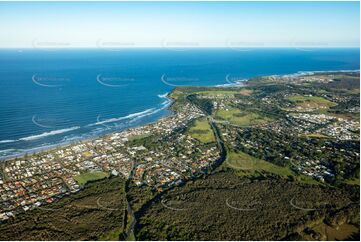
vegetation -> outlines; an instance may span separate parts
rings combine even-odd
[[[228,167],[232,168],[236,170],[240,170],[247,174],[247,173],[252,174],[266,172],[272,173],[284,177],[293,176],[294,174],[288,167],[284,167],[278,166],[260,159],[258,159],[247,154],[242,152],[229,152],[227,159],[224,165]]]
[[[340,139],[332,133],[323,133],[323,129],[338,122],[334,117],[323,123],[303,117],[294,118],[293,113],[309,115],[321,113],[345,120],[359,120],[359,77],[351,74],[335,75],[332,82],[302,83],[275,81],[274,77],[261,77],[250,80],[248,88],[177,87],[169,96],[176,101],[172,106],[173,111],[190,101],[217,121],[204,117],[196,120],[190,125],[176,129],[169,137],[156,134],[129,137],[128,146],[143,146],[157,154],[171,149],[174,153],[175,162],[166,164],[171,171],[178,172],[179,157],[184,153],[175,134],[186,132],[197,140],[189,148],[190,164],[194,164],[211,147],[215,147],[216,140],[221,152],[221,158],[201,171],[187,170],[187,177],[181,175],[182,181],[160,188],[154,186],[156,179],[151,183],[135,183],[131,178],[125,182],[121,177],[113,177],[104,172],[91,172],[79,174],[75,179],[84,189],[76,194],[70,194],[50,205],[40,207],[10,219],[0,225],[0,239],[31,240],[223,240],[359,240],[360,199],[359,188],[359,140],[352,138]],[[148,151],[142,151],[133,156],[138,167],[147,163]],[[351,125],[345,128],[341,125],[335,127],[358,133]],[[156,166],[173,157],[167,153],[167,157],[159,161]],[[139,176],[144,179],[151,170]],[[321,78],[322,74],[310,77]],[[294,107],[303,112],[295,112]]]
[[[337,180],[359,178],[359,161],[355,152],[359,149],[359,143],[354,141],[333,141],[322,139],[313,139],[301,137],[296,137],[289,134],[282,134],[260,129],[248,128],[238,131],[237,142],[235,149],[280,166],[288,166],[297,164],[302,161],[317,160],[327,163],[330,168],[337,176],[333,178]],[[256,147],[248,147],[246,142],[254,142],[259,145]],[[327,152],[322,152],[322,150],[327,150]]]
[[[204,143],[214,142],[215,140],[215,138],[212,130],[206,118],[203,118],[196,120],[195,124],[189,129],[189,134],[194,138]]]
[[[235,96],[233,95],[239,93],[238,91],[232,90],[208,90],[204,91],[200,91],[195,93],[198,94],[213,96],[215,97],[220,96]]]
[[[103,179],[109,177],[109,173],[98,171],[94,171],[96,172],[89,172],[83,173],[74,177],[74,178],[79,185],[84,186],[86,183],[94,181]]]
[[[190,101],[197,106],[203,110],[206,114],[211,115],[213,111],[213,102],[211,100],[204,98],[200,99],[194,94],[188,96],[189,101]]]
[[[241,178],[230,170],[217,172],[204,179],[189,182],[183,186],[172,189],[147,205],[140,217],[136,232],[137,239],[144,240],[286,240],[292,238],[305,239],[310,229],[319,224],[327,224],[331,226],[335,226],[332,221],[336,219],[335,214],[342,209],[349,211],[337,218],[338,224],[349,224],[357,229],[359,209],[358,198],[354,198],[346,192],[312,185],[308,185],[277,178],[257,179]],[[343,239],[352,234],[345,233]],[[326,235],[320,234],[321,238]]]
[[[128,140],[131,141],[132,141],[145,138],[151,135],[149,134],[145,134],[141,135],[136,135],[128,137]]]
[[[115,230],[109,232],[109,233],[104,235],[99,238],[99,240],[106,241],[118,241],[120,237],[123,230],[121,229],[123,228],[118,228],[114,229]]]
[[[226,120],[233,124],[241,126],[248,126],[262,124],[267,122],[271,120],[270,119],[259,114],[254,112],[243,111],[243,112],[236,108],[230,108],[228,109],[222,109],[217,111],[215,117],[217,118],[215,119]]]
[[[9,240],[10,237],[13,240],[98,240],[100,239],[119,240],[119,235],[123,232],[124,200],[124,194],[123,190],[124,182],[120,177],[110,177],[110,178],[86,184],[83,190],[78,193],[70,195],[50,205],[43,206],[19,215],[15,218],[11,219],[0,225],[0,240]]]
[[[330,101],[322,97],[315,96],[311,96],[293,95],[295,96],[290,96],[286,98],[289,100],[295,102],[297,107],[304,108],[309,108],[326,109],[331,107],[336,106],[336,103]]]

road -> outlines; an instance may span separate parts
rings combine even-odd
[[[216,139],[217,144],[220,150],[220,159],[212,165],[213,167],[214,168],[223,163],[227,156],[227,150],[225,147],[223,140],[222,140],[217,126],[216,125],[217,121],[213,119],[213,117],[209,115],[207,115],[207,119],[212,129]],[[133,211],[129,202],[126,195],[127,211],[128,215],[133,219],[131,219],[131,223],[128,227],[127,225],[127,230],[124,234],[124,240],[128,240],[133,233],[134,235],[134,230],[136,223],[137,222]],[[125,187],[125,195],[127,194],[129,183],[130,183],[133,176],[135,166],[133,166],[133,168],[127,181]],[[206,114],[206,112],[200,107],[196,106],[199,108]],[[191,101],[187,99],[188,101],[194,105]],[[129,221],[127,221],[128,225]]]
[[[134,230],[136,223],[136,219],[134,213],[134,212],[131,207],[130,203],[128,199],[127,194],[129,187],[129,185],[131,181],[134,174],[134,170],[136,166],[135,163],[132,167],[132,169],[128,178],[125,184],[125,199],[127,204],[127,208],[126,208],[128,216],[125,219],[127,220],[126,223],[127,231],[125,231],[123,235],[125,240],[129,240],[130,237],[133,233],[134,235]],[[128,226],[129,221],[128,221],[128,217],[131,217],[130,221],[131,221],[130,225]]]

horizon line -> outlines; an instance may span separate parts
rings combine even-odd
[[[254,49],[277,48],[286,48],[297,49],[297,48],[316,49],[341,48],[346,49],[356,48],[360,49],[360,46],[133,46],[121,47],[117,46],[113,47],[103,47],[91,46],[61,47],[63,46],[58,47],[54,46],[44,47],[21,46],[7,47],[1,47],[0,45],[0,49],[40,49],[38,50],[45,49],[102,49],[106,50],[117,49],[180,49],[178,48],[187,49]]]

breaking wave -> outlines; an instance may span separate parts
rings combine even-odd
[[[163,94],[158,94],[157,96],[160,98],[167,98],[167,97],[169,93],[165,93]]]
[[[17,141],[15,140],[1,140],[0,143],[11,143]]]
[[[117,118],[112,118],[101,121],[99,121],[95,123],[87,125],[87,127],[109,123],[116,122],[123,120],[134,118],[136,118],[140,116],[142,116],[151,112],[154,110],[155,110],[155,108],[151,108],[144,111],[130,114],[129,115]]]
[[[343,73],[351,73],[355,72],[356,73],[361,71],[359,70],[327,70],[323,71],[299,71],[295,73],[288,74],[282,75],[273,75],[271,76],[288,77],[296,77],[308,75],[312,75],[326,73],[338,73],[336,72]]]
[[[18,139],[21,141],[30,141],[39,139],[45,137],[60,134],[71,131],[75,130],[80,128],[80,126],[75,126],[73,127],[64,129],[49,131],[51,132],[45,132],[41,134],[37,135],[34,135]]]

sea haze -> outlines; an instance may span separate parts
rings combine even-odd
[[[92,137],[154,121],[163,116],[169,114],[167,108],[171,103],[164,95],[178,85],[199,85],[206,86],[227,84],[255,76],[290,74],[305,71],[360,70],[359,49],[301,49],[297,48],[289,49],[239,49],[235,48],[219,49],[176,49],[129,49],[125,50],[109,49],[80,49],[74,50],[28,49],[21,50],[15,49],[0,50],[0,158],[46,148],[55,145]]]

